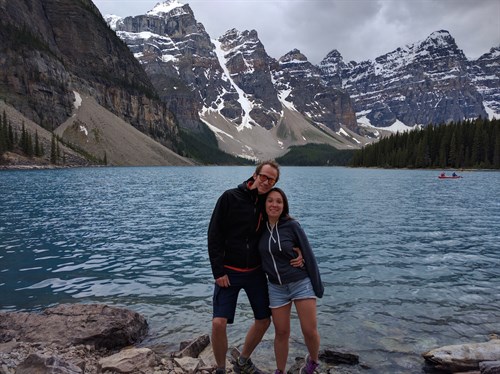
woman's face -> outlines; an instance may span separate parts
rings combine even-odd
[[[278,220],[281,215],[283,211],[284,204],[283,203],[283,199],[280,193],[276,191],[271,191],[268,195],[266,199],[265,208],[266,208],[266,212],[270,220],[274,221]]]

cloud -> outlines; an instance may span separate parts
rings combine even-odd
[[[343,56],[346,61],[354,60],[359,62],[368,59],[374,59],[397,48],[423,40],[433,32],[441,29],[449,31],[456,41],[459,48],[470,58],[476,58],[485,53],[492,47],[500,45],[500,0],[494,0],[230,0],[179,0],[184,3],[189,3],[197,20],[203,24],[211,37],[216,38],[224,34],[227,30],[235,28],[241,31],[255,29],[270,56],[277,59],[296,47],[307,56],[310,62],[317,64],[333,49],[337,49]],[[158,1],[154,0],[94,0],[103,14],[113,13],[123,17],[142,14],[153,8]]]

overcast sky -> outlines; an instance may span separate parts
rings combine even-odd
[[[202,23],[212,39],[216,39],[230,29],[235,28],[240,31],[255,29],[268,54],[277,59],[296,47],[314,64],[318,64],[331,50],[336,49],[341,53],[345,61],[361,61],[375,58],[403,46],[424,40],[434,31],[447,30],[454,38],[458,46],[469,59],[474,59],[489,51],[491,47],[500,46],[500,0],[183,0],[178,0],[184,4],[189,4],[197,21]],[[92,0],[103,15],[114,14],[123,17],[144,14],[153,8],[160,0]]]

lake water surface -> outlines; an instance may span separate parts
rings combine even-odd
[[[339,348],[359,354],[362,362],[370,367],[365,373],[423,373],[422,352],[442,345],[486,341],[489,334],[500,332],[500,172],[465,172],[460,180],[438,180],[438,171],[429,171],[283,167],[279,186],[288,193],[291,213],[303,226],[316,253],[325,286],[325,296],[318,302],[318,315],[323,348]],[[179,342],[210,332],[213,281],[207,256],[206,235],[209,219],[217,198],[225,189],[234,187],[252,174],[253,167],[152,167],[148,168],[90,168],[34,171],[0,171],[0,311],[39,310],[60,303],[107,303],[136,310],[148,319],[151,331],[146,343],[171,343],[176,350]],[[235,323],[229,330],[230,345],[240,345],[252,318],[243,292]],[[272,347],[273,331],[272,326],[257,351],[256,364],[274,370]],[[291,359],[305,352],[295,314],[293,320]]]

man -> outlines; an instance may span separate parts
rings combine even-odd
[[[225,365],[228,346],[227,333],[227,324],[233,324],[239,291],[244,288],[254,314],[254,322],[247,333],[240,357],[235,362],[234,367],[235,373],[250,374],[262,373],[251,361],[250,356],[262,339],[270,324],[270,311],[266,276],[261,267],[261,261],[258,249],[258,243],[261,231],[262,214],[266,195],[279,179],[279,165],[274,161],[265,161],[257,166],[253,176],[236,188],[225,191],[219,198],[213,211],[208,231],[208,249],[215,285],[213,299],[212,346],[217,366],[217,374],[225,374]],[[299,257],[292,262],[293,266],[302,266],[302,257],[299,251]]]

